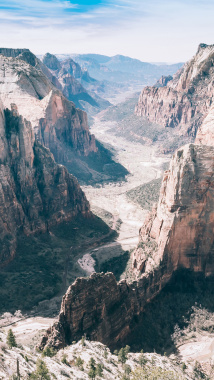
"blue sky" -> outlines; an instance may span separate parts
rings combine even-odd
[[[78,1],[62,0],[0,0],[0,24],[1,46],[8,47],[27,47],[37,54],[43,54],[48,51],[52,53],[97,53],[109,55],[122,54],[150,62],[173,62],[184,61],[190,58],[195,52],[199,43],[214,43],[214,25],[213,21],[214,9],[214,0],[108,0],[92,1],[82,0]]]

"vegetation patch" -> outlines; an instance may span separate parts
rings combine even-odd
[[[162,178],[158,178],[151,181],[145,184],[139,186],[127,192],[126,195],[131,201],[138,204],[144,209],[146,209],[151,210],[154,203],[158,202],[161,184],[162,182]]]

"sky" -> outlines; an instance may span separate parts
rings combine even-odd
[[[55,54],[70,54],[95,53],[113,56],[117,54],[121,54],[149,62],[184,62],[194,55],[200,42],[210,44],[214,43],[214,0],[87,0],[6,0],[0,0],[0,40],[1,47],[20,48],[29,48],[34,54],[44,54],[48,52]]]

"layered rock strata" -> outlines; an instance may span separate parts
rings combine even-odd
[[[195,136],[198,128],[206,117],[213,102],[214,88],[214,45],[210,45],[200,44],[196,55],[189,61],[174,76],[173,80],[166,82],[166,86],[161,87],[157,86],[151,87],[145,87],[142,92],[135,110],[136,114],[145,118],[149,121],[162,125],[165,127],[178,128],[181,134]]]
[[[11,109],[4,110],[1,103],[0,112],[0,224],[0,266],[5,265],[14,258],[16,247],[16,237],[18,233],[23,233],[27,235],[48,231],[51,227],[70,220],[81,214],[87,217],[91,216],[89,204],[76,179],[70,175],[65,167],[56,164],[52,155],[49,150],[36,141],[32,128],[31,123],[18,114],[18,110],[16,104],[11,104]]]

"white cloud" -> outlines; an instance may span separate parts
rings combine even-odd
[[[39,0],[25,1],[10,0],[4,5],[14,5],[14,10],[0,9],[0,23],[1,45],[8,47],[27,47],[36,53],[44,53],[48,51],[54,53],[81,53],[92,52],[110,55],[119,54],[127,55],[147,61],[184,61],[192,56],[200,42],[213,43],[213,19],[214,3],[209,0],[185,0],[118,0],[112,4],[104,5],[80,13],[74,12],[79,4],[72,4],[68,1],[52,1],[47,2]],[[3,2],[0,0],[0,7]]]

